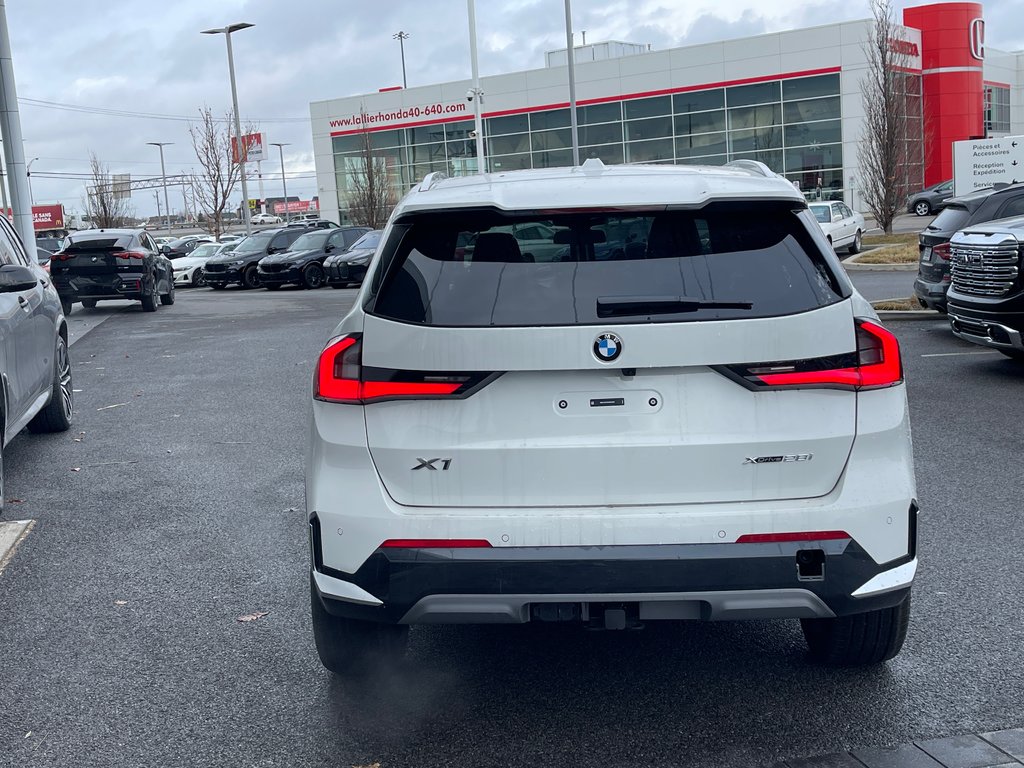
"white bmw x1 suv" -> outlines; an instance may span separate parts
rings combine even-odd
[[[797,189],[759,163],[740,161],[723,167],[615,166],[589,160],[581,166],[446,179],[433,174],[403,199],[392,214],[355,305],[322,350],[314,376],[306,487],[312,561],[311,598],[315,642],[323,665],[340,674],[403,651],[409,624],[574,621],[609,630],[654,620],[800,619],[813,657],[828,664],[875,664],[897,655],[906,634],[914,574],[917,507],[905,386],[898,343],[852,286]]]

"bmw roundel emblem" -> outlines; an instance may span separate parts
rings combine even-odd
[[[621,340],[615,333],[603,333],[595,340],[593,348],[595,356],[602,362],[611,362],[615,360],[620,356],[623,345]]]

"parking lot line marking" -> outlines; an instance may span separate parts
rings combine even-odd
[[[955,356],[982,355],[1000,354],[1001,353],[991,350],[982,350],[980,351],[959,352],[951,353],[940,353],[922,354],[921,357],[926,358],[938,357]]]
[[[18,546],[35,525],[35,520],[18,520],[14,521],[0,522],[0,575],[12,558]]]

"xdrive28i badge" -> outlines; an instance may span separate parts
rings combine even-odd
[[[596,357],[603,362],[611,362],[615,360],[620,356],[623,345],[621,340],[615,333],[603,333],[597,337],[593,346],[593,350]]]

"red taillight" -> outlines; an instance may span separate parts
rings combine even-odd
[[[936,257],[944,261],[949,261],[951,257],[951,246],[949,242],[944,242],[946,243],[939,244],[932,247],[932,251],[933,257]]]
[[[747,534],[739,536],[735,543],[769,543],[792,542],[822,541],[848,539],[852,538],[847,532],[839,530],[830,531],[793,532],[775,533]]]
[[[321,354],[317,364],[315,397],[320,400],[343,403],[363,403],[398,398],[420,398],[453,395],[471,381],[469,376],[454,376],[422,374],[417,381],[368,379],[361,362],[361,338],[357,336],[343,336],[331,340]],[[451,377],[451,381],[426,380]]]
[[[54,254],[51,256],[51,260],[62,261],[66,261],[74,258],[74,254],[68,253],[63,251]]]
[[[898,384],[903,380],[902,365],[898,341],[892,333],[873,322],[866,320],[856,320],[857,353],[854,365],[816,369],[809,369],[805,366],[815,361],[747,367],[744,377],[752,383],[770,387],[837,387],[861,389],[883,388]]]
[[[141,260],[145,258],[146,254],[139,251],[132,251],[124,251],[116,252],[114,255],[118,258],[137,260]]]
[[[381,544],[379,548],[405,548],[414,549],[459,548],[491,548],[490,542],[483,539],[388,539]]]

